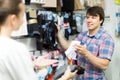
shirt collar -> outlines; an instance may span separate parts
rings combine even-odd
[[[103,27],[101,27],[97,32],[95,35],[91,36],[89,35],[89,31],[87,32],[87,36],[91,38],[95,38],[93,37],[98,38],[99,38],[104,31]]]

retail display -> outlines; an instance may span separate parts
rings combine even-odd
[[[66,55],[64,49],[62,52],[57,39],[57,29],[55,25],[56,22],[60,27],[63,33],[63,36],[68,40],[70,39],[70,35],[71,36],[77,35],[80,31],[81,33],[82,29],[83,23],[85,19],[85,15],[82,13],[76,13],[73,11],[83,10],[81,9],[86,9],[93,5],[87,4],[85,4],[89,2],[87,1],[93,1],[91,0],[87,0],[83,1],[85,2],[84,6],[82,5],[80,0],[59,0],[59,3],[55,2],[58,0],[49,1],[51,0],[44,0],[48,2],[44,5],[39,3],[40,4],[36,4],[34,1],[36,0],[34,0],[31,2],[26,2],[27,6],[29,6],[33,5],[36,6],[31,8],[27,10],[26,9],[27,22],[28,36],[26,37],[34,38],[32,37],[36,38],[36,46],[37,50],[41,50],[40,51],[44,50],[49,54],[51,59],[55,59],[59,60],[59,63],[51,65],[47,67],[42,68],[44,69],[36,70],[36,73],[40,74],[38,75],[39,80],[57,80],[57,78],[61,77],[64,73],[68,65],[71,65],[71,71],[79,70],[78,71],[78,73],[79,75],[84,73],[84,69],[75,62],[73,61],[77,58],[77,54],[73,59],[70,58]],[[42,71],[44,72],[45,70],[46,74],[43,76],[44,75],[40,75]],[[83,44],[85,43],[81,42],[82,45],[85,45]],[[42,55],[42,51],[40,54]],[[26,7],[28,8],[30,7]],[[97,2],[96,3],[97,5]],[[47,5],[48,4],[50,5]],[[52,4],[54,5],[51,5]],[[58,4],[60,5],[57,5]],[[80,30],[77,30],[78,29]]]

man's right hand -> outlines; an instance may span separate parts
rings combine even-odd
[[[59,25],[55,23],[55,24],[57,28],[58,32],[60,32],[60,26]]]

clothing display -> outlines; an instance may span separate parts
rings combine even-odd
[[[36,37],[40,36],[41,32],[40,34],[39,26],[40,27],[37,23],[32,23],[34,24],[28,24],[27,27],[28,32],[28,36],[32,37]]]
[[[31,57],[27,49],[24,44],[21,43],[6,37],[0,37],[0,80],[34,80],[32,79],[37,80],[37,77],[35,73],[33,68],[33,64],[31,58]]]
[[[57,46],[57,34],[56,36],[57,32],[57,29],[53,21],[49,22],[46,26],[46,28],[43,35],[44,38],[43,39],[44,48],[50,50],[54,50],[58,49]]]

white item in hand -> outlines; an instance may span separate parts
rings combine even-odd
[[[80,42],[78,41],[72,41],[71,45],[69,47],[65,52],[66,56],[70,59],[72,59],[76,60],[77,53],[75,51],[77,50],[72,46],[75,44],[80,44]]]

